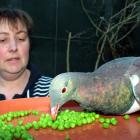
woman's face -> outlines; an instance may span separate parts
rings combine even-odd
[[[17,24],[17,26],[13,26],[7,22],[1,22],[0,25],[0,74],[5,73],[10,74],[14,74],[19,73],[26,69],[27,63],[28,65],[29,56],[29,52],[30,46],[28,34],[26,27],[23,25],[18,21]]]

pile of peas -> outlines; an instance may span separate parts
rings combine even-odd
[[[50,115],[51,114],[48,114],[42,113],[36,110],[27,111],[23,111],[11,112],[4,114],[0,116],[0,140],[14,140],[18,139],[25,140],[34,140],[34,137],[27,131],[32,128],[36,130],[38,130],[42,128],[44,129],[49,127],[53,129],[62,131],[66,129],[74,128],[78,126],[82,126],[83,125],[92,123],[96,121],[98,121],[102,126],[105,129],[110,127],[110,125],[117,125],[118,121],[117,119],[113,117],[111,118],[106,118],[94,112],[79,112],[66,109],[68,110],[60,111],[59,113],[56,120],[54,122],[52,119]],[[26,125],[23,121],[23,117],[27,116],[29,115],[34,115],[38,116],[39,119],[37,121],[27,122]],[[131,117],[128,115],[124,115],[123,117],[124,119],[128,119]],[[17,123],[15,126],[11,121],[13,120],[16,119]],[[68,136],[67,134],[66,139],[70,139],[69,134]],[[138,116],[137,121],[140,122],[140,117],[139,118]]]
[[[29,129],[29,124],[30,124],[30,128],[32,127],[30,123],[25,124],[24,126],[23,124],[23,120],[18,119],[17,125],[14,125],[11,121],[14,119],[26,116],[30,114],[31,112],[29,111],[20,111],[16,112],[11,112],[4,114],[0,116],[0,140],[11,140],[15,139],[13,140],[17,139],[28,140],[32,140],[34,139],[32,135],[29,134],[27,130]],[[34,111],[32,112],[33,114],[34,112]]]

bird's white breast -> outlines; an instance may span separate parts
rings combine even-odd
[[[123,114],[130,114],[136,112],[140,110],[140,104],[135,100],[133,104],[130,109],[126,112]]]
[[[135,89],[136,85],[140,82],[140,79],[138,75],[135,74],[129,77],[132,85],[132,89],[134,94],[135,94]],[[136,98],[133,104],[129,110],[125,113],[123,114],[130,114],[140,110],[140,105],[137,101]]]

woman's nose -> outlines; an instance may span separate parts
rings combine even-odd
[[[17,43],[16,39],[12,39],[10,40],[9,49],[11,51],[17,51]]]

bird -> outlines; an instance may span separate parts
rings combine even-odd
[[[67,72],[61,73],[55,76],[52,81],[49,90],[49,95],[51,103],[51,115],[53,120],[55,120],[56,119],[60,108],[66,103],[71,100],[75,101],[85,110],[92,112],[92,111],[99,112],[105,114],[111,115],[115,115],[130,114],[140,110],[140,57],[135,57],[131,56],[129,57],[123,57],[117,58],[103,64],[93,72]]]

